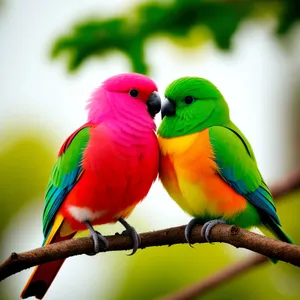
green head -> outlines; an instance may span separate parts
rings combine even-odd
[[[166,100],[161,110],[162,116],[162,122],[158,130],[159,135],[168,138],[186,135],[201,131],[209,127],[216,125],[226,125],[230,120],[229,113],[229,109],[227,104],[219,90],[210,82],[206,79],[194,77],[183,77],[172,82],[166,89],[165,94]]]

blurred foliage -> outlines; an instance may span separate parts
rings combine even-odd
[[[8,139],[5,144],[2,143],[0,150],[0,174],[1,196],[0,202],[1,206],[0,213],[0,241],[1,239],[1,234],[4,228],[9,222],[13,216],[19,212],[28,202],[40,196],[42,202],[45,188],[47,183],[51,168],[55,158],[49,144],[46,140],[45,133],[39,132],[25,131],[17,134],[15,138]],[[12,137],[15,131],[20,131],[20,128],[10,129],[9,131]]]
[[[280,15],[280,20],[279,25],[277,31],[279,34],[283,34],[287,33],[294,23],[300,19],[300,1],[296,0],[287,0],[283,1],[285,5],[283,7],[282,12]]]
[[[277,34],[286,34],[292,26],[300,17],[300,1],[296,0],[258,1],[259,0],[233,1],[183,0],[174,0],[172,1],[150,1],[139,3],[134,7],[120,16],[107,19],[102,18],[96,19],[88,19],[75,25],[71,32],[58,38],[52,49],[52,57],[55,58],[64,53],[68,53],[68,68],[71,72],[75,71],[89,58],[95,56],[101,57],[113,50],[117,50],[123,53],[130,59],[133,71],[146,74],[149,70],[145,57],[145,45],[149,38],[160,35],[169,38],[177,45],[183,47],[194,47],[200,45],[210,37],[221,50],[230,50],[232,37],[242,22],[247,19],[252,18],[272,17],[278,20]]]
[[[210,245],[195,245],[195,250],[187,245],[176,245],[169,247],[157,247],[140,251],[131,259],[131,264],[129,264],[127,273],[123,280],[121,287],[117,295],[112,295],[111,300],[136,299],[150,300],[169,293],[192,282],[193,282],[227,264],[228,260],[232,261],[232,257],[225,252],[228,246],[224,247],[218,243],[213,247]]]
[[[55,156],[52,151],[52,147],[45,132],[39,131],[27,130],[16,126],[12,128],[3,128],[0,133],[1,138],[0,157],[0,188],[1,192],[0,203],[0,244],[1,246],[4,231],[14,217],[18,213],[31,201],[36,200],[43,204],[45,189],[52,166],[54,162]],[[9,299],[5,295],[5,285],[1,285],[4,289],[0,288],[0,300]],[[41,219],[41,215],[36,216]],[[10,135],[6,136],[7,132]]]

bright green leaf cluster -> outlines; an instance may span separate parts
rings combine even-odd
[[[197,0],[176,0],[168,2],[156,2],[150,1],[139,4],[130,12],[123,16],[107,19],[87,20],[74,26],[71,33],[61,36],[55,43],[52,49],[52,57],[55,58],[66,52],[69,56],[68,67],[69,71],[76,71],[89,57],[100,57],[113,50],[117,50],[124,54],[130,59],[133,71],[147,74],[149,70],[145,57],[145,44],[149,38],[160,35],[167,37],[180,46],[189,47],[199,46],[208,35],[220,49],[226,50],[230,49],[232,37],[243,20],[256,15],[258,11],[272,11],[279,20],[277,33],[286,33],[300,16],[299,0],[267,1],[219,1]]]

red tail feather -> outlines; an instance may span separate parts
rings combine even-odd
[[[21,298],[24,299],[34,295],[38,299],[42,299],[53,281],[65,260],[66,259],[58,260],[40,265],[35,268],[32,274],[24,288],[21,294]],[[59,233],[56,233],[50,243],[58,242],[70,239],[77,233],[75,232],[70,235],[63,237],[60,236]]]

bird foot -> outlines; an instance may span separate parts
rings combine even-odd
[[[86,225],[90,231],[89,237],[92,237],[94,245],[94,252],[87,253],[87,255],[91,256],[95,255],[101,251],[102,248],[103,250],[103,243],[106,251],[106,248],[107,250],[109,244],[108,243],[107,239],[100,233],[94,229],[90,222],[86,221],[85,223]]]
[[[133,255],[137,250],[139,247],[141,243],[141,239],[140,236],[135,229],[135,228],[128,224],[123,218],[119,218],[119,220],[118,220],[125,228],[125,229],[121,234],[121,235],[130,236],[132,236],[131,237],[133,241],[133,244],[132,253],[128,255],[130,256]]]
[[[195,218],[193,219],[189,222],[185,228],[184,235],[186,240],[192,248],[194,248],[192,244],[191,243],[191,234],[194,226],[198,224],[201,224],[201,221],[199,219]]]
[[[211,231],[214,226],[218,224],[226,224],[226,221],[223,219],[214,219],[216,220],[211,220],[205,223],[202,228],[201,231],[201,235],[207,242],[212,243],[209,237]]]

